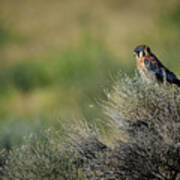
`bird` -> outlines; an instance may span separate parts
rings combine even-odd
[[[166,82],[167,82],[170,84],[175,84],[178,86],[180,86],[180,81],[177,77],[177,76],[161,63],[158,59],[151,51],[150,47],[146,45],[138,45],[134,50],[134,54],[136,58],[136,65],[139,72],[143,80],[147,81],[148,82],[156,82],[160,84]]]

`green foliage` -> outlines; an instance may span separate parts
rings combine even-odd
[[[84,88],[90,91],[96,88],[95,91],[98,91],[98,88],[94,85],[99,82],[103,83],[103,82],[107,81],[106,79],[111,71],[112,70],[117,71],[118,67],[113,56],[110,52],[108,52],[101,42],[97,42],[91,39],[92,38],[88,38],[82,41],[82,45],[78,48],[69,48],[64,51],[59,53],[55,56],[51,56],[42,59],[38,61],[29,59],[23,63],[17,64],[10,68],[2,69],[0,76],[0,80],[1,84],[4,84],[0,87],[6,89],[8,85],[11,86],[23,91],[23,92],[27,92],[40,87],[46,87],[52,85]]]
[[[10,120],[6,120],[3,122],[1,122],[0,133],[0,145],[1,143],[0,150],[1,150],[5,148],[6,150],[10,150],[15,147],[18,146],[20,146],[24,141],[24,137],[29,135],[31,133],[35,133],[45,128],[46,125],[45,122],[41,121],[38,119],[34,120],[30,120],[16,119],[15,118]]]
[[[54,61],[52,64],[52,71],[57,72],[56,77],[54,74],[54,78],[60,83],[70,86],[78,86],[90,88],[95,81],[101,82],[108,76],[108,72],[109,72],[117,66],[116,62],[114,61],[115,59],[111,53],[107,50],[101,42],[96,41],[89,37],[82,39],[82,43],[78,48],[72,49],[73,48],[68,49],[54,57]]]
[[[36,93],[41,91],[51,95],[57,93],[56,101],[48,100],[43,105],[44,108],[49,106],[48,111],[56,109],[62,109],[61,106],[65,109],[64,111],[71,111],[67,104],[73,100],[77,104],[76,107],[79,111],[74,113],[86,116],[91,122],[96,115],[100,114],[99,110],[90,107],[94,102],[96,98],[102,98],[104,95],[102,89],[110,87],[110,82],[109,78],[110,72],[116,73],[120,66],[117,62],[115,57],[108,51],[101,41],[97,41],[89,37],[84,37],[78,47],[67,48],[63,51],[54,53],[45,57],[40,57],[38,60],[30,58],[23,62],[18,63],[1,69],[0,74],[0,88],[1,104],[0,117],[11,117],[11,110],[13,106],[9,108],[9,102],[18,95],[24,100],[28,99]],[[42,114],[42,112],[47,112],[45,108],[40,110],[37,109],[38,116]],[[69,115],[73,114],[75,110],[69,113]],[[31,117],[35,115],[31,115]]]
[[[31,91],[33,89],[37,87],[41,87],[46,86],[50,83],[50,80],[46,74],[47,73],[45,67],[44,69],[43,64],[37,63],[31,63],[33,62],[29,63],[18,64],[7,72],[7,78],[9,74],[10,82],[8,83],[14,85],[14,87],[25,92]]]

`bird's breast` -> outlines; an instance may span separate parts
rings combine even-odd
[[[137,64],[137,68],[140,70],[143,70],[144,68],[144,58],[142,57],[140,58],[138,58],[136,64]]]
[[[141,77],[145,80],[150,80],[151,78],[150,74],[145,66],[144,59],[145,61],[145,57],[140,57],[142,58],[138,58],[137,61],[137,67],[140,73]]]

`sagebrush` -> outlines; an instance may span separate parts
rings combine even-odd
[[[109,127],[110,131],[107,130],[107,137],[113,135],[113,131],[122,134],[117,139],[113,146],[110,146],[104,142],[98,133],[90,133],[94,130],[89,131],[86,124],[82,130],[83,133],[72,128],[67,131],[72,133],[64,137],[61,132],[53,131],[46,131],[40,134],[36,134],[31,136],[24,145],[9,152],[2,151],[1,156],[1,171],[0,175],[2,179],[94,179],[105,179],[150,180],[174,180],[179,178],[180,170],[180,89],[175,86],[171,86],[165,83],[161,85],[155,84],[149,84],[141,81],[140,77],[136,74],[133,78],[120,74],[111,92],[107,94],[107,101],[103,101],[102,106],[105,115],[103,120]]]

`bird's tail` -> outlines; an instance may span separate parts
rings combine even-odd
[[[180,80],[176,78],[174,81],[174,84],[178,85],[180,88]]]

